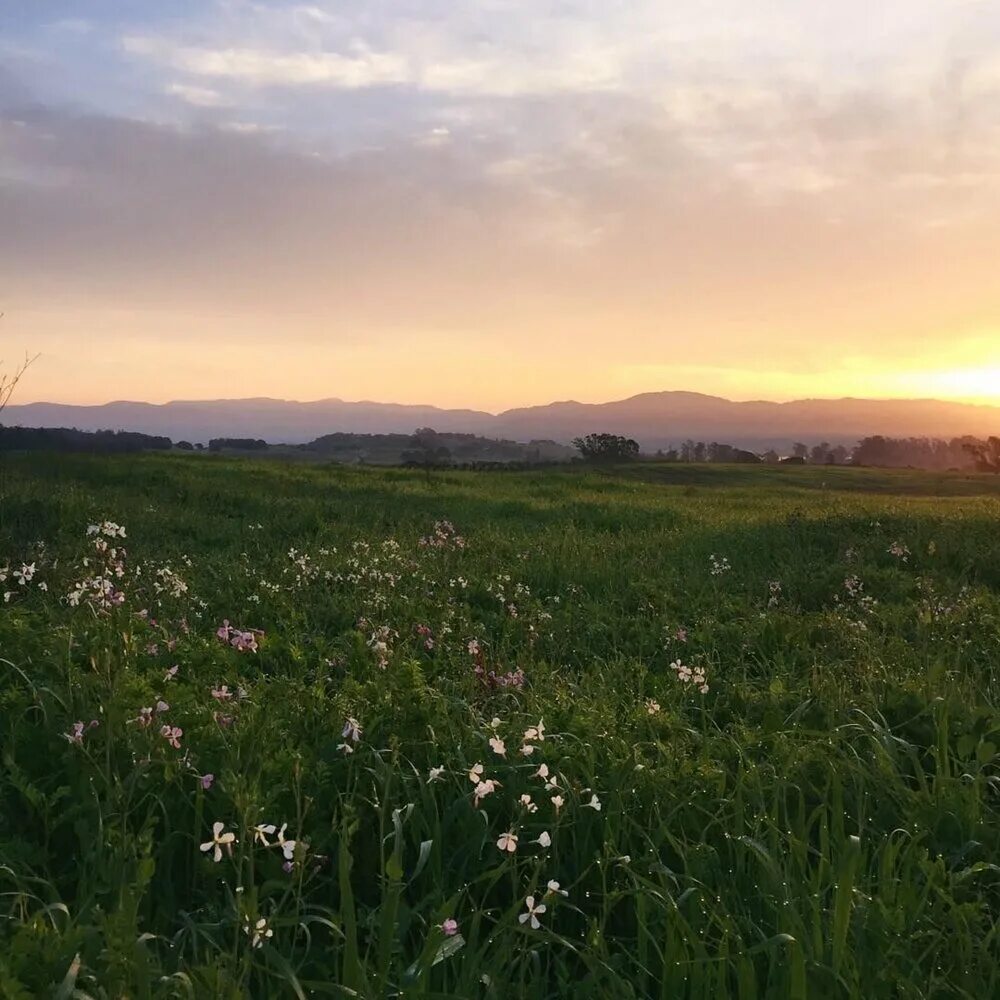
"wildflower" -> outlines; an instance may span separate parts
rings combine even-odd
[[[276,825],[272,824],[257,824],[254,828],[254,837],[255,841],[266,847],[270,847],[271,843],[267,838],[274,835],[277,829]]]
[[[62,735],[71,743],[80,746],[82,746],[84,736],[88,730],[97,727],[99,724],[97,720],[92,720],[89,724],[85,724],[81,721],[78,721],[73,724],[70,732]]]
[[[554,880],[549,880],[547,883],[547,894],[556,894],[561,895],[564,897],[568,897],[568,891],[561,889],[559,881]]]
[[[661,706],[655,699],[650,698],[645,701],[645,706],[646,710],[649,715],[655,715],[660,712]]]
[[[687,642],[688,634],[687,629],[683,627],[679,627],[674,634],[674,638],[679,642]]]
[[[213,785],[215,778],[214,773],[207,773],[199,777],[201,786],[203,790],[209,790]]]
[[[597,795],[592,793],[591,800],[583,805],[586,807],[591,808],[598,812],[602,811],[602,805]]]
[[[477,656],[481,653],[481,648],[478,640],[474,639],[468,643],[467,648],[469,654],[473,656]]]
[[[535,841],[532,842],[539,844],[541,847],[546,848],[550,847],[552,842],[550,834],[546,831],[543,831]]]
[[[361,740],[362,728],[358,721],[352,717],[347,717],[342,733],[343,739],[349,739],[356,743]]]
[[[213,824],[213,835],[211,840],[200,845],[200,851],[205,852],[213,851],[213,860],[217,863],[221,860],[223,847],[226,849],[227,855],[232,853],[232,844],[236,842],[236,835],[231,832],[223,832],[225,827],[224,823],[218,821]]]
[[[517,835],[511,831],[509,831],[502,834],[496,843],[499,850],[502,852],[514,853],[517,849],[518,839]]]
[[[547,764],[542,763],[537,770],[532,776],[537,777],[544,779],[548,779],[550,772]]]
[[[488,795],[493,794],[500,783],[492,779],[478,782],[474,791],[474,804],[477,809],[479,802]]]
[[[543,721],[540,719],[536,726],[527,728],[524,733],[523,738],[525,742],[533,741],[544,742],[544,737],[545,727]]]
[[[494,736],[488,741],[490,746],[494,753],[500,756],[505,756],[506,750],[505,744],[503,740]]]
[[[564,804],[565,801],[561,795],[554,795],[550,800],[554,806],[557,812],[559,811]]]
[[[900,542],[898,541],[892,543],[888,549],[887,552],[903,562],[907,562],[910,554],[909,548]]]
[[[293,839],[285,839],[285,832],[288,824],[283,824],[278,832],[276,844],[280,847],[285,858],[289,862],[293,860],[296,847],[297,841]]]
[[[458,932],[458,922],[453,918],[446,918],[439,926],[441,930],[446,937],[450,937],[455,936]]]
[[[437,767],[431,767],[428,773],[428,782],[435,782],[440,780],[445,771],[445,766],[439,766]]]
[[[152,724],[153,718],[153,709],[150,707],[142,707],[135,721],[141,726],[145,728]]]
[[[158,700],[155,709],[156,714],[161,714],[169,710],[170,707],[168,703],[167,703],[162,700]]]
[[[14,571],[12,575],[18,581],[19,585],[23,586],[31,582],[36,571],[36,565],[34,562],[31,564],[22,564],[21,569]]]
[[[214,688],[210,691],[213,698],[221,702],[231,700],[233,696],[232,692],[228,689],[228,685],[223,684],[218,688]]]
[[[533,813],[537,811],[537,805],[533,802],[530,794],[525,793],[520,796],[520,803],[526,808],[529,813]]]
[[[163,738],[167,740],[168,744],[176,749],[181,749],[180,739],[183,735],[183,730],[179,727],[174,727],[167,724],[161,728],[160,733]]]
[[[525,901],[526,905],[526,912],[519,915],[518,919],[519,923],[524,924],[530,921],[530,925],[532,929],[538,929],[541,925],[538,919],[538,915],[546,913],[547,906],[543,903],[535,904],[535,900],[534,896],[528,896]]]
[[[475,763],[470,769],[468,773],[468,777],[470,781],[477,784],[482,780],[482,776],[484,769],[482,763]]]
[[[248,918],[244,928],[247,935],[251,937],[251,946],[256,949],[262,947],[266,939],[273,937],[273,931],[269,926],[265,918],[261,917],[252,926]]]

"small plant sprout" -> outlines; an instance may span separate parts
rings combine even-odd
[[[220,863],[224,849],[229,856],[232,852],[232,845],[237,841],[234,832],[225,832],[225,824],[217,820],[213,825],[213,832],[212,839],[199,845],[202,853],[212,852],[212,856],[215,863]]]
[[[531,929],[538,929],[541,925],[538,916],[545,913],[547,908],[545,902],[540,902],[536,905],[535,896],[527,896],[525,902],[526,908],[526,912],[520,914],[518,920],[520,924],[530,923]]]

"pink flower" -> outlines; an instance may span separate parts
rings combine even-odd
[[[180,749],[180,739],[183,735],[183,730],[179,727],[173,727],[169,725],[164,725],[160,731],[161,736],[166,739],[169,744],[176,749]]]
[[[225,701],[229,700],[233,697],[232,692],[229,692],[228,685],[224,684],[217,688],[213,688],[211,692],[212,697],[219,701]]]
[[[208,773],[201,776],[199,779],[202,789],[206,790],[210,789],[216,777],[212,773]]]
[[[458,932],[458,922],[453,918],[446,918],[439,926],[446,937],[455,936]]]

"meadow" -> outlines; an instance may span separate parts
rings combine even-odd
[[[113,457],[4,455],[0,510],[0,995],[6,998],[329,997],[590,998],[987,998],[1000,996],[1000,680],[1000,478],[829,468],[701,467],[645,463],[623,468],[474,473],[359,468],[169,454]]]

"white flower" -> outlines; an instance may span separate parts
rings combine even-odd
[[[550,834],[547,831],[543,831],[537,839],[533,842],[537,843],[544,848],[550,847],[552,842]]]
[[[285,839],[285,832],[288,825],[283,823],[277,835],[276,845],[280,847],[284,856],[287,861],[292,861],[294,857],[297,841],[293,839]]]
[[[497,841],[497,847],[502,852],[514,853],[517,849],[518,839],[517,835],[513,831],[509,831],[502,834]]]
[[[539,769],[531,776],[536,777],[544,779],[548,779],[549,775],[549,769],[547,764],[543,763],[539,767]]]
[[[650,698],[646,700],[645,705],[647,713],[651,715],[654,715],[660,712],[661,706],[655,699]]]
[[[482,763],[475,763],[470,769],[468,773],[468,777],[470,781],[477,784],[482,780],[482,776],[484,769]]]
[[[528,896],[525,901],[526,905],[526,912],[519,915],[518,919],[520,924],[526,924],[530,919],[530,925],[532,929],[537,929],[541,926],[537,915],[546,913],[547,906],[543,903],[539,903],[536,907],[534,896]]]
[[[23,586],[31,582],[36,571],[36,565],[34,562],[31,564],[22,564],[21,569],[14,571],[12,575],[18,581],[19,585]]]
[[[525,744],[521,747],[520,752],[521,754],[527,757],[532,755],[537,748],[531,744]]]
[[[265,918],[261,917],[252,926],[248,918],[245,925],[245,931],[251,938],[251,946],[256,949],[262,946],[266,939],[273,937],[273,930],[269,927]]]
[[[520,796],[520,803],[526,808],[529,813],[533,813],[537,811],[537,805],[533,802],[530,794],[525,793]]]
[[[596,794],[592,794],[591,800],[583,805],[586,807],[593,808],[595,811],[600,812],[602,808],[601,802]]]
[[[495,754],[501,756],[505,756],[506,750],[505,744],[503,740],[495,736],[490,738],[489,745]]]
[[[213,855],[213,859],[217,864],[221,859],[223,846],[230,855],[232,849],[231,845],[236,842],[236,837],[234,833],[230,832],[223,832],[224,828],[224,823],[216,821],[213,825],[213,835],[212,840],[201,844],[199,849],[203,852],[208,852],[214,849]]]
[[[254,839],[265,847],[272,846],[267,837],[275,834],[277,827],[273,824],[257,824],[254,829]]]
[[[437,767],[431,767],[428,773],[428,782],[436,782],[441,780],[442,776],[445,772],[445,766],[439,766]]]
[[[564,804],[564,800],[565,801],[561,795],[556,795],[551,797],[551,801],[554,806],[558,812]]]
[[[543,721],[540,719],[536,726],[528,728],[524,733],[524,741],[526,742],[534,740],[539,742],[543,742],[545,729]]]
[[[547,884],[547,894],[558,894],[568,898],[568,891],[561,889],[559,881],[549,880]]]
[[[342,733],[343,738],[352,740],[356,743],[361,739],[362,729],[358,721],[352,717],[347,717]]]

